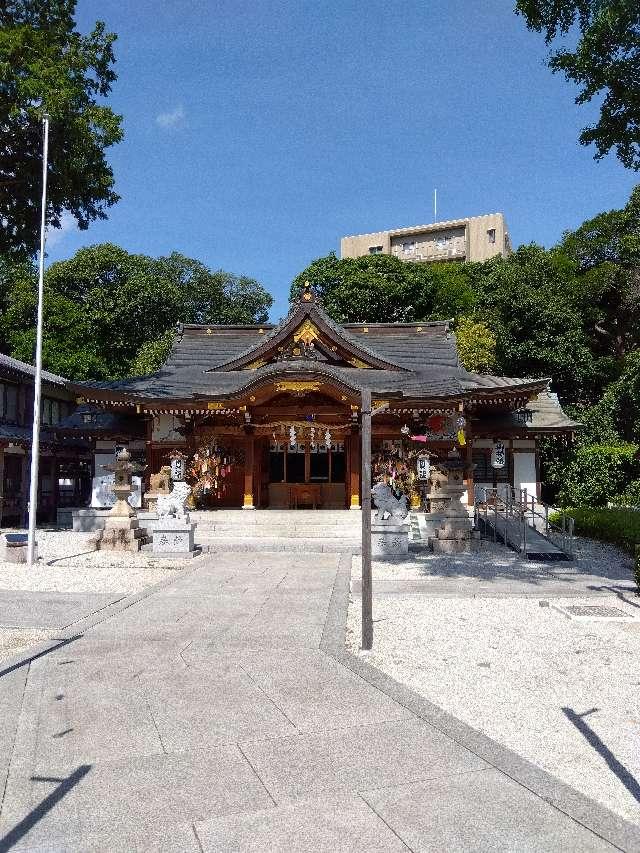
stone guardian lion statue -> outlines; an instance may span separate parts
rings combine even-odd
[[[402,494],[397,498],[391,487],[387,483],[379,482],[372,489],[372,497],[377,510],[376,516],[382,521],[391,521],[396,523],[400,523],[405,519],[408,514],[408,503],[406,494]]]
[[[188,498],[191,492],[191,487],[184,481],[174,482],[173,488],[170,494],[162,494],[158,496],[157,507],[158,516],[161,518],[169,516],[184,519],[187,515],[185,507]]]

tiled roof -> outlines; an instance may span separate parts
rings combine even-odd
[[[31,378],[35,378],[35,366],[13,358],[4,354],[0,354],[0,369],[4,367],[12,371]],[[63,386],[66,384],[67,380],[62,377],[44,370],[41,375],[43,382]]]
[[[557,394],[547,391],[538,394],[536,398],[529,401],[524,408],[529,415],[528,419],[524,420],[517,412],[505,412],[489,418],[483,418],[481,422],[481,434],[493,434],[498,435],[502,429],[506,432],[516,431],[533,434],[537,432],[577,429],[582,425],[569,417],[562,409]]]
[[[184,400],[194,397],[220,397],[238,395],[247,389],[279,377],[329,377],[358,392],[367,387],[379,395],[387,394],[408,398],[472,397],[474,392],[491,395],[500,390],[520,391],[525,395],[530,385],[533,393],[546,387],[546,381],[487,376],[469,373],[460,364],[454,335],[450,332],[448,320],[407,324],[349,324],[344,327],[334,323],[317,303],[308,305],[298,304],[279,325],[229,326],[208,326],[186,325],[179,330],[166,363],[155,374],[113,382],[86,383],[74,386],[81,394],[83,386],[89,398],[89,388],[113,393],[131,400]],[[320,324],[334,340],[344,344],[348,359],[356,352],[369,360],[370,368],[353,367],[344,360],[338,364],[315,360],[272,361],[255,369],[246,369],[254,357],[274,354],[285,329],[287,337],[305,316]]]

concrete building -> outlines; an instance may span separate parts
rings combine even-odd
[[[345,237],[341,238],[341,258],[353,258],[373,254],[391,254],[405,261],[419,262],[472,261],[484,261],[496,255],[507,256],[512,250],[504,216],[499,212],[475,217]]]

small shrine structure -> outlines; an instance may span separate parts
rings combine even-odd
[[[308,285],[278,325],[186,325],[179,327],[167,362],[154,374],[113,382],[71,383],[82,412],[80,432],[92,440],[101,458],[130,434],[131,445],[147,464],[147,475],[161,471],[177,449],[189,458],[187,479],[195,486],[196,507],[359,509],[361,496],[360,413],[362,389],[371,389],[374,413],[372,439],[374,467],[389,458],[406,459],[415,467],[420,450],[435,464],[439,460],[458,459],[462,468],[465,501],[472,504],[476,486],[526,488],[531,496],[540,492],[537,438],[550,433],[571,433],[577,425],[564,414],[547,378],[516,378],[470,373],[461,364],[449,321],[338,325],[328,315]],[[409,496],[414,507],[421,501],[418,485]]]

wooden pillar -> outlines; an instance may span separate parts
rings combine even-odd
[[[361,457],[360,446],[361,438],[360,434],[356,433],[350,436],[350,453],[349,476],[349,490],[350,498],[349,503],[350,509],[356,510],[360,510],[361,506],[360,499],[360,477]]]
[[[371,391],[363,388],[362,395],[362,449],[361,453],[362,459],[362,570],[361,592],[362,612],[362,650],[371,650],[373,643],[372,596],[371,531]]]
[[[255,446],[255,439],[252,434],[245,439],[245,454],[244,477],[244,493],[242,509],[249,510],[255,509],[254,500],[254,468]]]
[[[475,505],[474,482],[473,451],[473,434],[469,418],[467,418],[466,433],[466,462],[467,466],[466,471],[467,503],[469,507]]]

